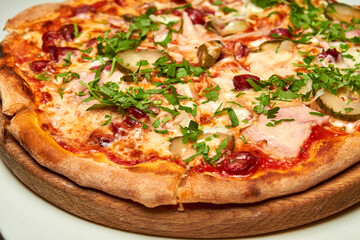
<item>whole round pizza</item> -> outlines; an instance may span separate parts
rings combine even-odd
[[[70,179],[81,186],[97,189],[118,197],[135,201],[149,207],[201,202],[218,204],[237,203],[251,203],[303,191],[343,171],[360,160],[360,8],[333,1],[317,0],[288,1],[282,0],[173,0],[143,1],[125,0],[74,0],[58,4],[44,4],[27,9],[8,21],[5,27],[9,33],[0,46],[0,81],[2,112],[9,118],[4,124],[6,129],[39,164]]]

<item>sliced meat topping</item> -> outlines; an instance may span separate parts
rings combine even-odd
[[[264,115],[260,115],[258,122],[245,129],[243,133],[247,141],[248,141],[260,148],[267,154],[279,159],[286,158],[296,158],[300,151],[301,147],[306,139],[310,136],[311,132],[312,126],[324,124],[329,121],[327,116],[322,117],[310,114],[313,110],[304,106],[298,106],[296,107],[280,108],[279,112],[274,120],[288,119],[292,121],[284,121],[273,127],[265,125],[271,121]]]

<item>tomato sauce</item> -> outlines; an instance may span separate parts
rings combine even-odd
[[[343,136],[346,135],[346,132],[337,132],[329,130],[329,129],[322,126],[317,126],[313,127],[312,132],[310,136],[304,143],[301,149],[301,151],[299,155],[299,161],[305,161],[309,156],[309,151],[308,151],[313,144],[315,142],[319,140],[326,140],[334,138],[339,136]]]

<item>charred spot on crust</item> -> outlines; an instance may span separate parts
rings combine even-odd
[[[47,21],[44,23],[43,22],[42,29],[48,29],[53,23],[53,22],[49,20]]]
[[[316,155],[320,157],[324,155],[328,157],[324,158],[328,161],[326,162],[331,162],[333,161],[335,156],[333,154],[329,154],[329,152],[333,152],[334,150],[334,142],[332,141],[324,141],[319,147],[317,152]]]
[[[249,186],[248,189],[242,194],[247,198],[254,198],[258,197],[261,193],[261,192],[258,188],[253,185]]]
[[[25,84],[22,84],[22,89],[25,94],[30,97],[30,99],[34,100],[34,96],[30,89],[27,85],[28,84],[23,83]]]
[[[0,58],[4,58],[8,55],[7,54],[4,50],[4,49],[3,45],[0,45]]]

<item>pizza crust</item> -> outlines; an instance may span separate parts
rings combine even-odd
[[[329,140],[323,140],[318,142],[311,147],[310,152],[310,158],[305,162],[297,164],[298,166],[288,170],[280,171],[276,171],[272,170],[266,171],[259,175],[255,175],[249,178],[237,179],[236,178],[226,179],[215,176],[208,173],[191,173],[184,179],[179,188],[178,192],[179,202],[185,203],[204,202],[209,202],[217,204],[234,203],[251,203],[261,201],[266,199],[295,193],[303,191],[333,176],[349,167],[359,161],[360,151],[360,133],[355,131],[352,135],[339,137]]]
[[[98,161],[94,161],[90,156],[82,156],[74,154],[62,148],[49,136],[42,131],[38,123],[36,115],[34,111],[25,110],[18,113],[10,122],[7,129],[31,155],[40,164],[58,173],[67,177],[81,186],[95,188],[119,197],[139,202],[148,207],[154,207],[160,205],[176,204],[177,200],[175,194],[177,187],[185,172],[183,168],[173,163],[162,160],[140,164],[132,167],[126,167],[118,165],[106,159],[104,155],[97,156]],[[99,157],[103,160],[99,162]]]
[[[4,29],[11,33],[16,32],[20,34],[24,31],[26,30],[27,25],[32,24],[36,21],[42,20],[49,19],[56,16],[58,14],[62,4],[58,3],[45,3],[47,4],[42,4],[31,7],[19,13],[14,17],[10,19],[7,21]]]
[[[56,18],[60,13],[61,7],[67,5],[73,5],[90,4],[97,1],[95,0],[70,0],[60,3],[48,3],[36,5],[26,9],[19,13],[14,17],[7,21],[4,29],[10,33],[15,32],[21,34],[27,30],[27,26],[37,21],[43,21],[49,19]],[[129,13],[134,13],[133,7],[126,7],[129,6],[137,6],[141,5],[145,3],[151,3],[154,1],[148,0],[124,0],[124,4],[125,6],[123,10],[125,12],[122,14]],[[158,0],[158,2],[166,3],[171,0]]]
[[[2,102],[2,112],[8,116],[12,116],[18,111],[25,108],[30,109],[34,109],[33,101],[34,97],[31,91],[25,81],[17,74],[13,68],[5,65],[1,65],[0,68],[0,94]]]

